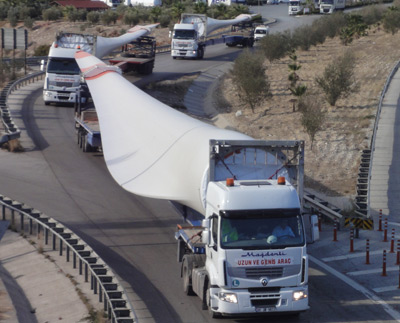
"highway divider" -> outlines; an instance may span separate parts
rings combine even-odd
[[[50,217],[24,204],[4,196],[0,194],[1,218],[4,221],[9,221],[12,229],[18,231],[23,235],[28,234],[43,239],[45,245],[50,245],[53,251],[59,250],[59,256],[65,255],[67,262],[72,263],[73,268],[79,271],[79,275],[84,275],[85,282],[90,284],[92,292],[98,295],[98,301],[104,304],[104,310],[111,322],[137,322],[137,317],[124,289],[110,268],[100,257],[87,243],[61,223]]]
[[[0,139],[0,147],[4,144],[12,140],[20,138],[20,131],[16,124],[13,121],[10,112],[7,100],[9,95],[15,90],[27,84],[43,78],[44,72],[40,71],[40,72],[33,73],[14,81],[10,81],[2,90],[0,93],[0,108],[1,116],[4,127],[5,133]]]

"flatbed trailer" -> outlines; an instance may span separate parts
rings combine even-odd
[[[77,139],[77,143],[83,152],[89,152],[94,151],[101,150],[101,136],[99,123],[98,116],[86,85],[84,83],[78,92],[77,99],[75,106],[75,128]]]
[[[109,59],[110,64],[118,66],[124,73],[133,72],[138,72],[136,73],[147,75],[152,73],[154,67],[156,48],[156,42],[154,37],[142,36],[136,40],[124,46],[123,47],[120,56]]]

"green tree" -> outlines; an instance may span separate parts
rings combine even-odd
[[[115,24],[118,18],[118,14],[114,11],[112,10],[108,10],[104,12],[103,12],[100,17],[101,22],[106,25],[110,25],[111,23]]]
[[[295,109],[296,103],[301,96],[306,92],[307,88],[306,86],[302,84],[297,84],[300,79],[299,75],[296,73],[301,69],[301,65],[297,63],[297,58],[296,51],[292,49],[292,52],[289,57],[290,57],[291,61],[288,65],[290,73],[288,77],[288,79],[290,82],[289,89],[291,93],[296,97],[293,101],[293,112],[295,112]]]
[[[270,84],[265,73],[266,69],[264,65],[264,58],[259,54],[251,52],[246,48],[235,61],[231,73],[233,82],[238,91],[239,97],[242,102],[250,107],[253,113],[257,104],[261,103],[266,97],[271,96]]]
[[[389,32],[393,35],[399,31],[400,27],[400,7],[390,7],[386,12],[384,15],[383,22],[384,31]]]
[[[174,3],[171,9],[171,14],[175,21],[179,21],[182,13],[184,13],[186,9],[185,5],[183,3],[177,2],[178,3]]]
[[[315,80],[324,93],[328,102],[331,106],[335,106],[338,99],[342,97],[346,97],[359,89],[356,83],[354,72],[356,60],[354,55],[349,51],[347,52],[335,60],[326,67],[322,76],[316,78]]]
[[[8,11],[8,13],[7,18],[11,26],[11,27],[15,27],[17,25],[18,21],[18,12],[17,8],[10,8]]]
[[[87,21],[91,23],[92,24],[97,24],[100,20],[100,16],[99,12],[95,11],[90,11],[89,13],[88,11],[87,17]]]
[[[267,35],[261,39],[260,43],[261,51],[270,62],[277,60],[283,57],[292,50],[290,31],[287,31],[282,33],[276,33]]]
[[[207,14],[208,8],[207,3],[203,2],[196,2],[194,5],[194,13],[201,14]]]
[[[301,113],[301,122],[304,129],[309,136],[311,141],[311,150],[313,149],[313,145],[315,138],[316,134],[322,129],[324,124],[326,115],[322,108],[321,101],[317,95],[313,94],[306,94],[300,98],[299,103],[299,110]]]
[[[152,8],[151,8],[150,12],[150,16],[153,22],[159,22],[159,17],[160,17],[162,13],[162,9],[159,7],[154,7]]]

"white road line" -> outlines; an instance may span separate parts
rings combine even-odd
[[[400,291],[399,287],[397,286],[395,286],[391,285],[393,286],[389,286],[377,288],[372,289],[375,290],[373,291],[379,293],[383,292],[399,290]]]
[[[361,285],[350,278],[339,272],[334,269],[326,264],[322,261],[310,255],[309,254],[309,259],[316,264],[324,269],[344,282],[356,290],[360,292],[373,302],[382,306],[387,313],[395,320],[400,323],[400,312],[397,311],[383,300],[379,297]]]
[[[349,253],[348,255],[338,256],[328,257],[320,259],[325,262],[336,261],[340,260],[344,260],[353,258],[362,257],[366,257],[366,252],[361,252],[357,253]],[[370,251],[370,255],[381,254],[382,254],[383,251],[382,250],[378,251]]]
[[[382,272],[382,268],[378,268],[376,269],[364,270],[360,271],[348,272],[347,275],[353,276],[362,275],[378,273],[380,273]],[[399,266],[394,267],[394,266],[392,267],[387,267],[386,271],[399,271]]]

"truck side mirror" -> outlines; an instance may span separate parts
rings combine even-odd
[[[40,71],[44,71],[45,70],[44,65],[45,65],[45,61],[43,60],[41,60],[40,69]]]
[[[203,229],[202,236],[202,242],[209,246],[210,242],[210,221],[209,219],[206,219],[202,220],[202,225]]]
[[[319,240],[319,231],[318,220],[318,216],[316,215],[311,215],[310,219],[311,229],[311,234],[312,242]]]

